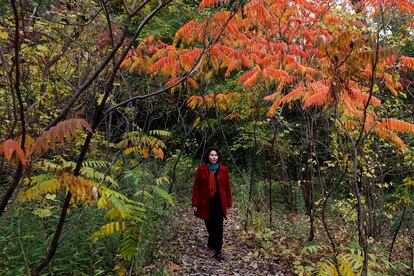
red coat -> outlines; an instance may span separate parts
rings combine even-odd
[[[195,212],[195,216],[202,219],[209,219],[209,203],[208,180],[208,168],[206,164],[202,164],[198,166],[195,177],[194,182],[192,200],[192,206],[197,206],[197,211]],[[230,178],[228,172],[228,167],[223,165],[219,164],[218,173],[217,177],[220,200],[224,218],[228,219],[227,218],[227,208],[232,207],[232,199],[230,187]]]

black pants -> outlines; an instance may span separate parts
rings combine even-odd
[[[223,239],[223,213],[221,207],[218,193],[216,193],[213,199],[210,200],[210,210],[209,208],[210,219],[205,221],[206,227],[209,235],[208,240],[208,246],[215,248],[216,253],[220,253],[222,249]]]

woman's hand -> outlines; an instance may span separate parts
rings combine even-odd
[[[193,206],[193,211],[196,212],[197,210],[197,206]]]

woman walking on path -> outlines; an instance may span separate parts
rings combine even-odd
[[[204,154],[203,163],[198,166],[195,177],[194,182],[192,200],[192,204],[195,216],[204,220],[209,235],[207,245],[209,249],[214,249],[215,253],[213,257],[219,261],[225,260],[222,253],[223,235],[223,218],[227,219],[227,208],[232,207],[232,199],[230,187],[230,178],[228,172],[228,168],[220,163],[220,151],[216,148],[209,148]]]

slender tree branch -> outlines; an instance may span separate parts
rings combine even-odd
[[[392,244],[391,244],[388,257],[388,261],[391,262],[391,259],[395,243],[397,239],[397,237],[403,223],[405,215],[407,208],[407,206],[404,206],[403,212],[402,212],[400,220],[397,228],[393,236]]]
[[[21,126],[21,143],[20,145],[22,150],[25,151],[26,127],[24,112],[24,107],[20,87],[20,65],[19,60],[20,46],[19,23],[19,17],[17,9],[15,0],[11,0],[11,3],[14,15],[15,30],[14,45],[15,54],[14,55],[14,60],[15,76],[14,87],[19,107],[19,111]],[[19,182],[23,172],[23,165],[19,159],[17,168],[12,182],[8,189],[4,195],[0,204],[0,217],[4,212],[6,207],[11,197]]]

